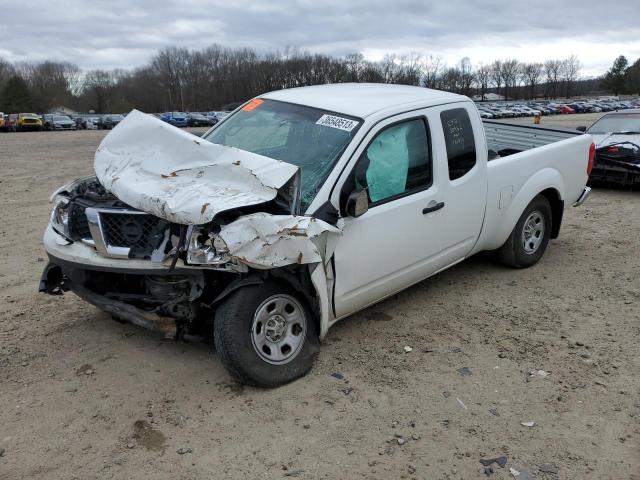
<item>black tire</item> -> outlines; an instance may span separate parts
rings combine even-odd
[[[542,257],[547,247],[549,241],[552,224],[552,214],[551,207],[548,200],[544,196],[538,195],[527,205],[506,242],[498,251],[498,258],[504,264],[516,268],[527,268],[537,263]],[[525,241],[526,235],[524,232],[528,222],[530,226],[528,231],[531,231],[531,225],[535,225],[537,219],[541,219],[538,223],[534,234],[530,237],[528,242]],[[538,229],[542,223],[542,232],[538,231]]]
[[[237,381],[250,385],[270,388],[283,385],[305,375],[312,367],[319,350],[319,340],[317,323],[302,296],[287,285],[274,282],[245,286],[230,294],[219,306],[215,314],[214,329],[214,342],[217,353],[224,366]],[[261,357],[253,343],[254,334],[252,331],[254,320],[261,308],[269,308],[267,300],[279,295],[293,298],[301,314],[305,316],[305,328],[299,333],[301,343],[296,352],[287,363],[273,364]]]

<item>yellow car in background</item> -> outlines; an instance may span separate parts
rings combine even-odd
[[[0,112],[0,130],[4,130],[5,122],[4,113],[2,112]]]
[[[17,130],[21,131],[32,130],[42,130],[43,125],[41,118],[37,114],[31,113],[19,113],[16,124]]]

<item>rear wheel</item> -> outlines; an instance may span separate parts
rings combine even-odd
[[[300,295],[288,286],[278,283],[265,283],[265,284],[245,286],[234,292],[220,305],[216,312],[214,326],[214,342],[220,360],[235,379],[242,383],[263,387],[274,387],[288,383],[306,374],[312,367],[319,348],[319,338],[313,317]]]
[[[549,201],[543,196],[537,195],[525,209],[505,244],[498,251],[498,255],[501,262],[507,265],[517,268],[528,268],[538,262],[543,255],[548,245],[552,224],[552,213]]]

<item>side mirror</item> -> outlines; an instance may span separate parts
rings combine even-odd
[[[345,211],[349,216],[354,217],[358,217],[362,215],[368,211],[369,204],[367,191],[364,189],[358,189],[360,190],[355,190],[349,194],[346,202]]]
[[[578,126],[576,129],[576,130],[581,132],[585,132],[587,127],[585,126]]]

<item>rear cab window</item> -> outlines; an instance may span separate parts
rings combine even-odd
[[[475,139],[471,122],[468,112],[465,108],[453,108],[455,109],[443,110],[440,114],[444,135],[448,162],[449,176],[449,180],[455,180],[462,177],[472,170],[476,163],[476,150]]]

